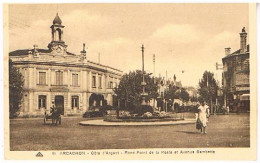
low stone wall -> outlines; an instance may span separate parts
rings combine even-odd
[[[184,120],[184,118],[178,118],[176,117],[177,118],[169,117],[165,118],[161,117],[126,117],[128,118],[124,117],[120,117],[118,118],[115,116],[105,116],[104,119],[104,121],[111,122],[158,122],[173,121]]]

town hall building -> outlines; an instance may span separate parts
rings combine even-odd
[[[83,48],[80,54],[74,54],[67,51],[67,46],[64,41],[63,38],[64,27],[60,18],[57,13],[51,26],[51,31],[52,37],[47,49],[41,49],[34,45],[32,49],[17,50],[9,53],[9,57],[24,76],[24,89],[25,91],[20,111],[20,116],[31,115],[42,115],[45,111],[49,111],[51,106],[54,104],[62,109],[62,115],[68,115],[81,114],[92,107],[106,105],[113,105],[113,99],[114,95],[113,88],[117,87],[123,72],[117,69],[87,60],[87,54],[85,44],[83,44]]]

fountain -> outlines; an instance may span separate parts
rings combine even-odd
[[[144,46],[143,44],[141,48],[142,54],[142,80],[141,84],[142,88],[142,92],[140,94],[141,99],[141,103],[138,109],[138,114],[134,113],[135,114],[130,114],[130,113],[126,111],[122,111],[120,116],[116,115],[118,116],[113,115],[109,116],[109,115],[104,117],[104,120],[91,120],[80,122],[81,125],[85,125],[104,126],[130,126],[135,125],[133,126],[152,125],[167,125],[182,124],[186,124],[195,123],[195,119],[184,119],[184,118],[183,114],[179,115],[179,117],[177,116],[178,115],[174,116],[169,115],[165,112],[154,111],[152,107],[146,103],[146,98],[148,94],[145,89],[147,84],[145,81],[145,75],[150,75],[145,73],[144,66]]]

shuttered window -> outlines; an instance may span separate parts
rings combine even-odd
[[[102,88],[102,78],[103,77],[99,76],[99,88]]]
[[[92,76],[92,87],[95,88],[96,86],[96,76]]]
[[[72,99],[71,104],[73,110],[74,108],[79,109],[79,97],[77,96],[72,96]]]
[[[39,84],[42,85],[46,85],[46,72],[39,72]]]
[[[56,85],[63,85],[63,72],[61,71],[56,71]]]
[[[72,74],[72,86],[78,86],[78,74]]]
[[[44,95],[39,95],[38,98],[38,107],[39,109],[43,108],[46,109],[46,96]]]

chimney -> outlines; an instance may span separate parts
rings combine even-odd
[[[228,47],[226,48],[225,49],[225,56],[229,55],[231,53],[231,49],[232,48]]]
[[[83,43],[83,51],[82,49],[81,54],[86,54],[85,45],[85,43]]]
[[[85,43],[83,43],[83,49],[81,52],[80,50],[81,56],[80,60],[84,62],[87,62],[86,52],[85,48],[86,50],[85,45]]]
[[[245,30],[245,26],[244,28],[243,26],[242,31],[240,34],[240,49],[241,49],[240,53],[242,53],[242,54],[246,52],[247,50],[247,45],[246,47],[247,43],[246,42],[247,38],[247,34]]]
[[[38,46],[39,45],[33,45],[34,49],[33,50],[34,57],[39,57]]]

